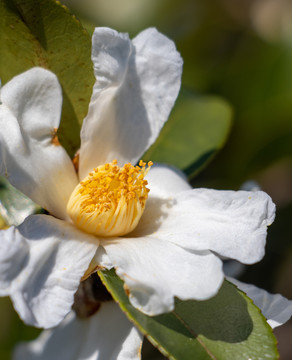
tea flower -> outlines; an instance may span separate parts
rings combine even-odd
[[[144,163],[134,166],[145,151],[155,140],[168,117],[179,91],[182,66],[182,61],[173,42],[153,29],[144,30],[131,42],[127,35],[105,28],[96,28],[92,42],[92,57],[96,78],[88,114],[82,125],[78,174],[76,174],[72,161],[57,140],[56,135],[61,113],[61,88],[55,76],[47,70],[34,68],[14,78],[2,88],[0,111],[0,171],[12,184],[48,211],[50,215],[31,215],[19,226],[1,232],[0,251],[0,294],[10,296],[18,313],[26,323],[45,328],[56,326],[70,311],[80,280],[100,268],[115,268],[117,273],[124,281],[132,304],[146,314],[153,315],[173,310],[174,298],[205,300],[216,294],[224,279],[221,257],[235,259],[249,265],[263,258],[267,227],[274,219],[275,208],[269,196],[263,192],[221,191],[206,189],[191,189],[180,173],[163,166],[152,167],[150,171]]]
[[[57,328],[44,330],[36,340],[29,343],[23,343],[18,345],[14,353],[13,359],[32,360],[40,359],[45,360],[79,360],[136,360],[141,359],[142,336],[126,317],[115,302],[111,301],[102,304],[98,312],[89,318],[83,319],[79,319],[74,312],[69,313],[67,316]]]

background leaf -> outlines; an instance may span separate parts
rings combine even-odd
[[[0,0],[0,32],[2,40],[0,50],[0,75],[3,85],[16,75],[35,66],[39,66],[51,70],[57,75],[63,90],[63,105],[62,118],[58,134],[61,142],[68,152],[72,156],[79,147],[80,140],[79,136],[82,120],[86,116],[94,79],[91,60],[91,41],[89,36],[78,21],[69,12],[66,8],[52,0]]]
[[[250,299],[229,282],[225,281],[219,293],[214,297],[206,301],[183,301],[176,299],[175,309],[170,313],[152,317],[144,315],[131,305],[123,288],[123,283],[113,270],[108,271],[99,271],[98,273],[108,290],[119,304],[122,309],[127,315],[147,337],[164,355],[179,360],[198,359],[202,360],[213,359],[231,360],[254,359],[278,359],[276,341],[269,326],[259,310]]]
[[[35,339],[39,335],[41,331],[40,329],[25,325],[13,308],[11,301],[8,297],[0,298],[0,315],[1,319],[0,324],[0,360],[12,360],[11,351],[17,342],[22,341],[27,341]]]
[[[33,213],[37,213],[43,211],[40,207],[22,193],[16,189],[11,185],[8,182],[4,177],[0,177],[0,229],[5,228],[3,227],[14,225],[18,225],[22,223],[26,217]]]
[[[224,144],[230,131],[232,121],[232,110],[228,103],[218,97],[207,96],[197,97],[193,95],[182,93],[169,119],[162,130],[158,139],[146,153],[144,157],[146,161],[151,160],[155,162],[166,163],[174,165],[184,171],[190,176],[194,175],[207,164]]]

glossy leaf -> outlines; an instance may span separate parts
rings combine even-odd
[[[205,166],[216,153],[224,144],[230,131],[232,116],[232,111],[229,105],[220,98],[211,96],[197,97],[189,95],[181,95],[168,121],[164,127],[158,139],[155,143],[144,156],[146,161],[151,160],[155,162],[166,163],[176,166],[187,173],[187,175],[192,176]]]
[[[176,360],[205,359],[239,360],[244,359],[278,359],[276,341],[268,324],[258,309],[247,296],[226,280],[216,297],[206,301],[183,301],[176,299],[175,310],[170,313],[152,317],[144,315],[131,305],[123,288],[123,283],[115,273],[113,269],[109,271],[98,271],[99,275],[110,293],[130,319],[164,355]]]
[[[16,75],[35,66],[41,66],[54,72],[58,77],[63,89],[63,102],[62,119],[58,134],[61,142],[72,156],[79,146],[80,125],[87,113],[89,101],[94,80],[91,59],[91,41],[89,36],[78,21],[70,14],[66,8],[53,0],[0,0],[0,30],[1,36],[0,59],[0,75],[3,85]]]

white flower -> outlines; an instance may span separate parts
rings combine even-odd
[[[29,343],[22,343],[17,346],[13,355],[14,360],[35,360],[37,359],[48,360],[136,360],[141,359],[142,336],[126,317],[115,302],[111,301],[102,304],[97,313],[89,318],[83,319],[79,319],[72,310],[57,328],[44,330],[36,340]]]
[[[126,170],[119,169],[121,177],[115,177],[116,164],[102,165],[117,159],[119,166],[129,162],[135,164],[157,137],[172,108],[180,87],[182,60],[175,48],[174,43],[153,29],[144,30],[131,42],[127,36],[106,28],[99,28],[94,31],[92,57],[96,78],[88,114],[82,126],[79,168],[79,176],[75,171],[71,160],[56,140],[56,129],[59,125],[61,108],[61,89],[56,77],[50,72],[37,67],[14,78],[2,88],[0,111],[0,170],[13,185],[47,210],[52,215],[31,215],[18,227],[2,231],[0,245],[0,295],[10,295],[18,313],[26,323],[45,328],[54,327],[69,313],[80,279],[100,267],[108,268],[115,267],[117,274],[124,280],[132,304],[146,314],[154,315],[173,310],[175,295],[181,299],[208,299],[216,294],[224,279],[221,257],[235,259],[248,265],[263,258],[267,227],[274,219],[275,207],[268,195],[262,192],[220,191],[205,189],[191,189],[180,173],[163,166],[153,167],[147,175],[150,191],[148,199],[144,177],[147,171],[143,165],[139,175],[130,164]],[[119,193],[110,188],[99,189],[99,184],[107,181],[107,170],[116,184],[121,185]],[[89,189],[95,187],[102,195],[100,204],[88,199]],[[136,228],[123,229],[125,222],[136,221],[137,216],[141,218]],[[85,178],[80,191],[85,197],[79,198],[74,191],[80,180]],[[108,238],[104,231],[109,224],[113,230]],[[87,225],[93,221],[95,225],[86,233]],[[72,193],[73,201],[68,205],[69,217],[66,208]],[[99,210],[98,217],[93,211],[93,207]],[[112,211],[114,204],[118,210]]]

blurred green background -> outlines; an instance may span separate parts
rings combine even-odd
[[[206,95],[223,97],[233,108],[233,125],[228,139],[224,147],[197,176],[191,176],[190,180],[194,187],[210,187],[220,189],[239,189],[246,180],[255,180],[263,190],[270,194],[277,206],[277,217],[269,232],[266,257],[261,263],[248,267],[241,275],[242,280],[255,284],[272,292],[278,292],[292,300],[292,231],[290,227],[292,211],[292,8],[290,0],[247,0],[243,1],[225,0],[106,0],[63,1],[77,16],[90,33],[95,26],[107,26],[123,32],[129,32],[131,37],[147,27],[153,26],[174,40],[184,60],[184,65],[181,98],[187,94],[199,98]],[[37,330],[24,326],[19,320],[8,299],[0,298],[0,359],[9,359],[11,349],[17,341],[35,338]],[[292,359],[292,348],[289,341],[292,336],[292,325],[291,321],[276,331],[282,360]],[[144,348],[145,358],[159,358],[147,344]],[[193,117],[191,106],[183,116]]]

